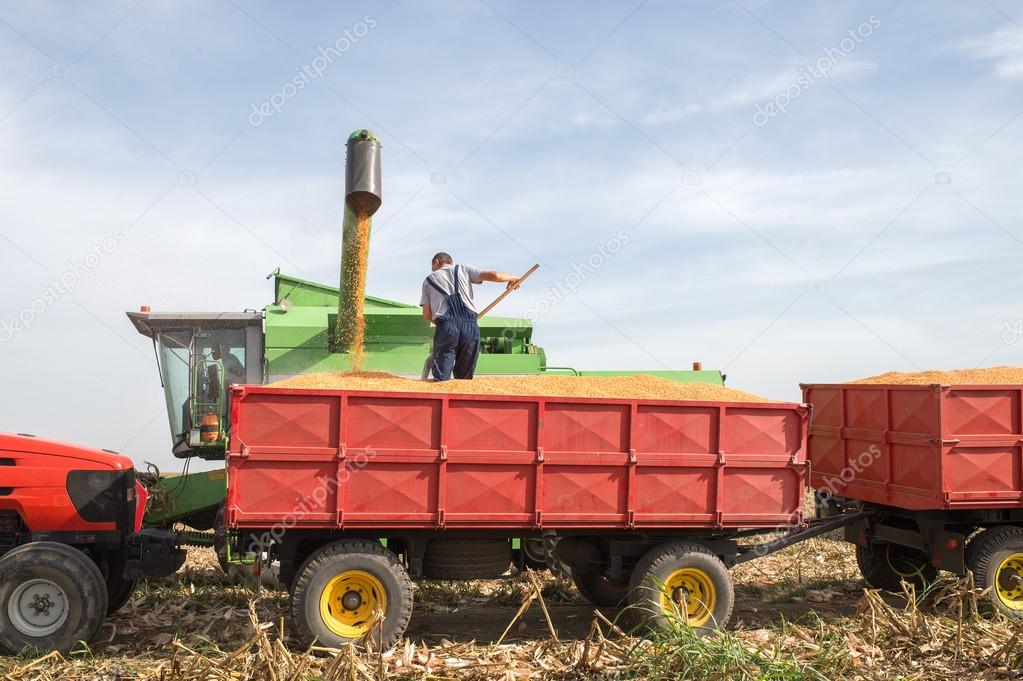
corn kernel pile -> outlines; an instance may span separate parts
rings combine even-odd
[[[960,369],[947,371],[931,370],[916,372],[890,372],[849,382],[856,384],[905,384],[980,385],[1016,385],[1023,384],[1023,367],[1005,365],[989,368]]]
[[[658,377],[645,375],[607,377],[597,376],[489,376],[470,380],[422,381],[379,372],[352,372],[348,373],[316,373],[296,376],[269,384],[273,387],[309,389],[444,393],[483,395],[547,396],[597,398],[629,398],[694,401],[766,402],[773,400],[746,392],[718,385],[698,382],[681,383]]]

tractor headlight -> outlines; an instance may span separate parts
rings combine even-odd
[[[122,511],[125,497],[124,484],[125,471],[103,470],[78,470],[68,472],[66,487],[70,498],[79,515],[88,522],[117,522]]]

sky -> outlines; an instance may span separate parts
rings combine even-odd
[[[1022,249],[1019,153],[1023,139],[1023,6],[1016,0],[851,2],[755,0],[555,2],[379,0],[337,3],[130,0],[104,3],[0,2],[0,268],[7,293],[0,302],[0,431],[23,432],[118,450],[167,470],[177,469],[152,347],[126,320],[127,310],[239,311],[272,303],[271,270],[332,284],[338,277],[345,139],[355,128],[375,129],[383,144],[384,203],[375,218],[367,289],[370,294],[416,304],[431,254],[441,249],[482,268],[521,272],[539,262],[540,272],[498,308],[502,315],[529,315],[551,363],[593,369],[686,369],[695,361],[727,373],[727,384],[779,399],[799,400],[799,382],[841,381],[886,371],[1023,364]]]

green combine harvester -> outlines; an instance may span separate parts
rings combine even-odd
[[[262,384],[313,372],[344,372],[352,369],[352,351],[341,336],[339,318],[348,308],[353,294],[364,298],[365,337],[363,370],[419,378],[431,350],[432,326],[424,320],[420,307],[291,277],[276,270],[266,278],[274,280],[274,301],[258,311],[200,313],[153,312],[148,308],[126,313],[137,331],[153,341],[166,401],[174,456],[186,460],[184,473],[154,476],[150,487],[151,501],[144,520],[148,526],[167,527],[179,522],[199,530],[217,529],[226,489],[225,471],[187,473],[188,459],[224,460],[231,432],[228,389],[231,384]],[[723,374],[714,370],[644,371],[584,371],[548,364],[544,350],[533,342],[533,326],[526,318],[487,316],[480,319],[481,351],[476,375],[654,375],[673,380],[723,384]],[[371,132],[360,129],[348,139],[342,265],[355,249],[355,210],[380,204],[379,142]],[[212,543],[212,536],[196,536],[196,544]]]

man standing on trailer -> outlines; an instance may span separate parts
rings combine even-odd
[[[431,360],[433,378],[438,381],[473,378],[480,350],[480,335],[477,310],[474,304],[472,285],[487,282],[507,283],[509,290],[517,285],[518,277],[504,272],[486,271],[468,265],[454,265],[451,256],[443,251],[433,256],[431,267],[433,272],[425,278],[422,288],[421,304],[424,318],[436,325]]]

